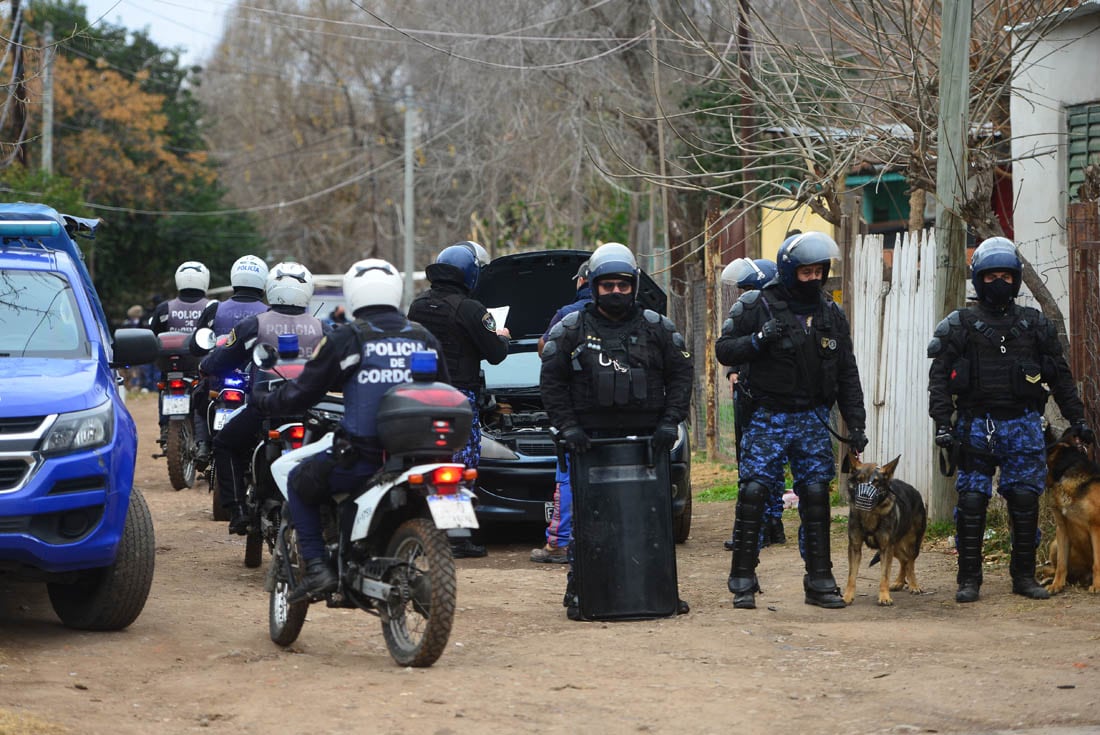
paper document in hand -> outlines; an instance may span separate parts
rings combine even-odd
[[[504,328],[505,326],[510,307],[506,305],[504,306],[487,308],[487,310],[493,318],[496,324],[497,330]]]

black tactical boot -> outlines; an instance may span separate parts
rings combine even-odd
[[[237,503],[229,507],[230,511],[230,519],[228,529],[230,534],[242,535],[247,535],[249,526],[249,520],[247,512],[245,508],[242,504]]]
[[[755,593],[760,591],[759,584],[755,572],[759,557],[759,540],[767,488],[753,480],[740,486],[733,532],[733,553],[728,588],[734,595],[733,606],[739,609],[755,609]]]
[[[805,604],[831,609],[843,608],[845,605],[831,571],[832,567],[830,555],[830,531],[829,486],[823,483],[814,483],[805,487],[800,494],[799,506],[804,534],[805,564],[806,572],[804,579]]]
[[[967,492],[959,495],[955,512],[956,528],[956,546],[958,557],[958,562],[956,603],[969,603],[977,601],[979,597],[979,590],[983,580],[982,563],[982,547],[986,523],[987,497],[981,493]]]
[[[1012,523],[1012,546],[1010,566],[1013,593],[1033,599],[1048,599],[1050,595],[1049,591],[1035,581],[1036,550],[1039,503],[1038,495],[1023,489],[1013,488],[1004,493]]]
[[[338,586],[338,578],[326,562],[322,559],[311,559],[306,561],[306,568],[300,584],[287,598],[287,602],[291,604],[310,598],[319,598],[331,592],[335,591]]]

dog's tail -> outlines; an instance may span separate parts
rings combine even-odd
[[[879,562],[881,558],[880,552],[876,551],[874,555],[869,564],[869,566],[873,566]]]

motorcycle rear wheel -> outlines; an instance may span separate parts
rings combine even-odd
[[[401,666],[430,667],[445,650],[453,621],[456,602],[456,584],[454,563],[447,537],[429,519],[415,518],[402,523],[389,541],[386,556],[404,560],[408,565],[393,569],[385,581],[408,589],[409,593],[400,604],[380,605],[383,635],[391,657]]]
[[[222,506],[215,467],[212,462],[207,472],[207,477],[212,500],[212,512],[213,520],[219,522],[226,522],[230,520],[231,515],[229,509]]]
[[[193,430],[189,418],[184,420],[174,420],[168,422],[165,451],[169,477],[172,487],[177,491],[194,486],[196,473],[194,454]]]
[[[304,624],[310,603],[308,599],[290,603],[286,600],[291,586],[287,571],[296,579],[300,579],[304,571],[297,540],[296,533],[292,527],[284,528],[290,557],[284,561],[281,546],[277,543],[272,561],[275,582],[269,597],[269,634],[272,641],[281,646],[289,646],[297,639]]]

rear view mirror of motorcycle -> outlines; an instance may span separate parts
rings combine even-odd
[[[194,342],[197,347],[205,353],[207,353],[214,349],[217,343],[216,337],[214,331],[209,328],[204,327],[197,330],[194,335]]]
[[[273,346],[263,343],[259,343],[252,349],[252,362],[263,370],[271,370],[279,361],[279,353]]]

